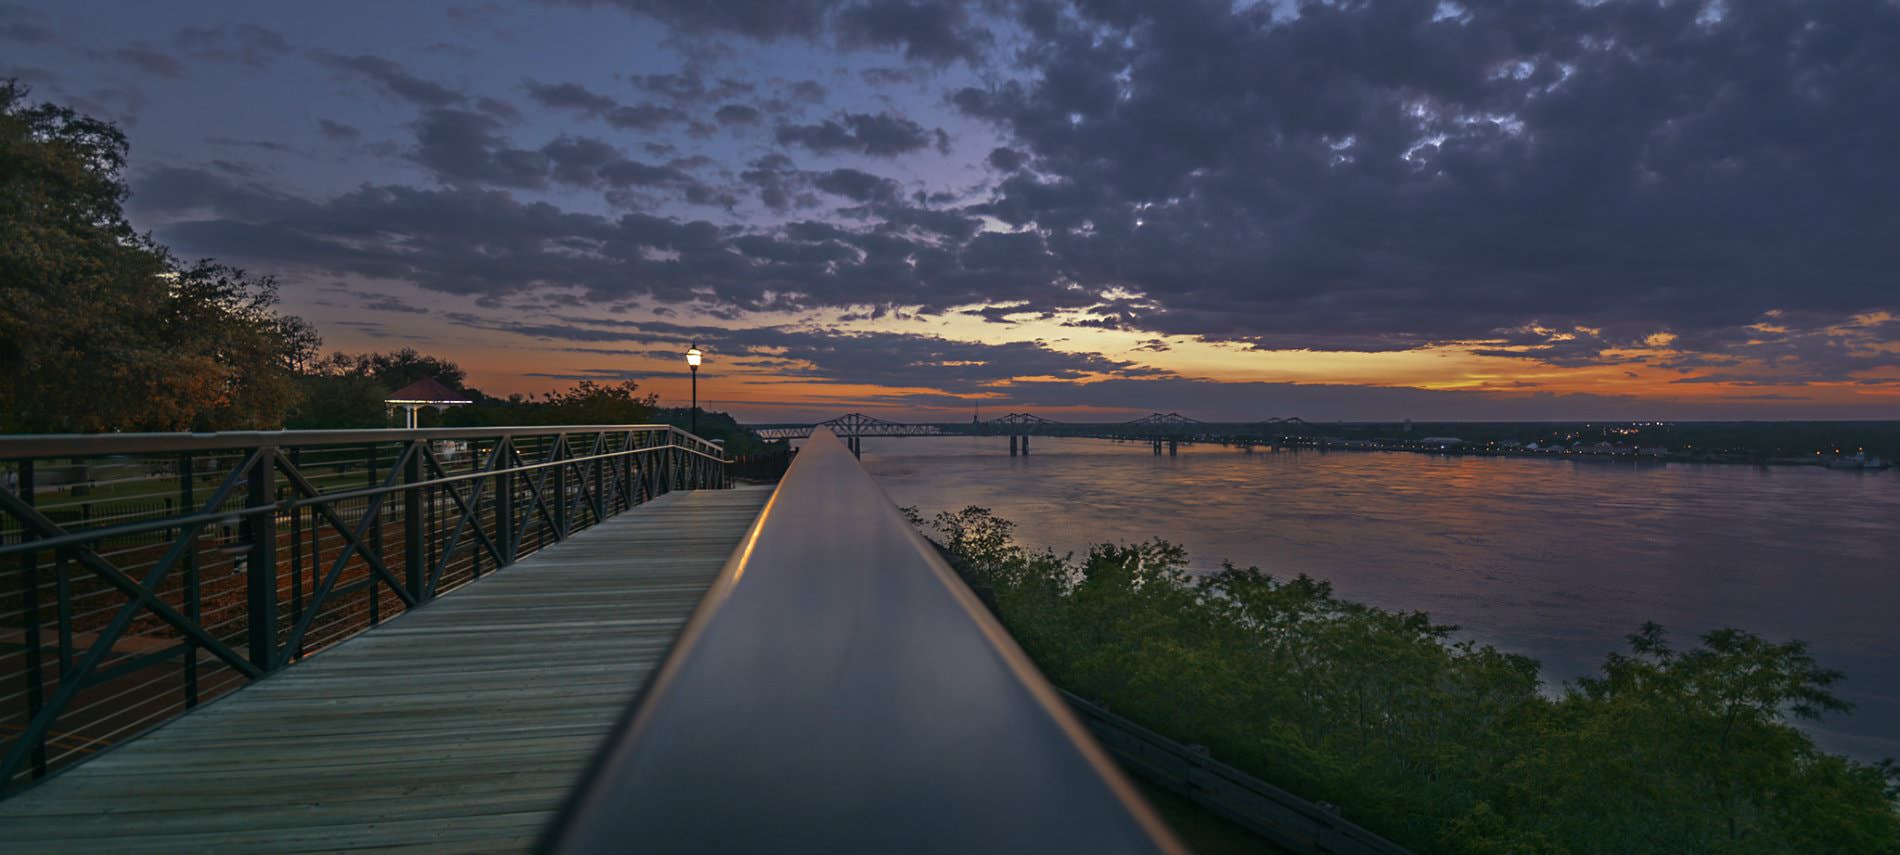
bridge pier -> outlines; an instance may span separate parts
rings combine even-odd
[[[1152,451],[1154,456],[1160,456],[1162,453],[1162,439],[1157,438],[1152,441]]]
[[[1022,455],[1026,457],[1030,452],[1030,434],[1023,434],[1021,439]]]
[[[1019,456],[1018,435],[1012,433],[1009,437],[1009,453],[1011,457]]]
[[[1170,439],[1168,442],[1168,452],[1170,457],[1178,456],[1179,440],[1177,439]]]

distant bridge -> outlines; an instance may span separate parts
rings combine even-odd
[[[1308,423],[1299,417],[1277,418],[1253,422],[1208,422],[1186,417],[1175,412],[1151,414],[1141,418],[1119,422],[1064,422],[1024,412],[1014,412],[987,420],[966,422],[918,423],[893,422],[855,412],[816,423],[788,423],[748,425],[763,440],[804,439],[818,429],[827,429],[842,439],[853,452],[860,452],[862,437],[908,437],[989,435],[1010,437],[1011,454],[1027,453],[1030,436],[1049,436],[1153,442],[1157,452],[1165,445],[1172,454],[1182,442],[1221,442],[1247,445],[1275,443],[1304,435]]]

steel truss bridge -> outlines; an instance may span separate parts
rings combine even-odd
[[[893,422],[855,412],[817,423],[760,424],[748,426],[764,440],[802,439],[823,428],[840,437],[853,452],[861,451],[862,437],[1009,436],[1011,454],[1027,453],[1031,435],[1151,442],[1158,452],[1165,445],[1172,454],[1181,443],[1212,442],[1249,446],[1279,443],[1306,436],[1308,423],[1298,417],[1239,423],[1199,421],[1176,413],[1157,413],[1124,422],[1064,422],[1024,412],[1015,412],[987,420],[967,422],[917,423]]]

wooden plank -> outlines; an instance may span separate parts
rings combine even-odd
[[[186,716],[0,804],[0,851],[147,852],[359,851],[525,852],[635,693],[649,676],[770,494],[764,489],[672,493],[576,535]]]

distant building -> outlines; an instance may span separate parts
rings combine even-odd
[[[411,429],[417,428],[417,411],[424,406],[430,407],[439,412],[453,406],[472,403],[466,396],[454,392],[433,378],[424,378],[392,393],[384,402],[390,410],[401,409],[405,415],[405,427]]]
[[[1464,441],[1460,438],[1454,437],[1426,437],[1418,441],[1424,444],[1444,448],[1462,445]]]

